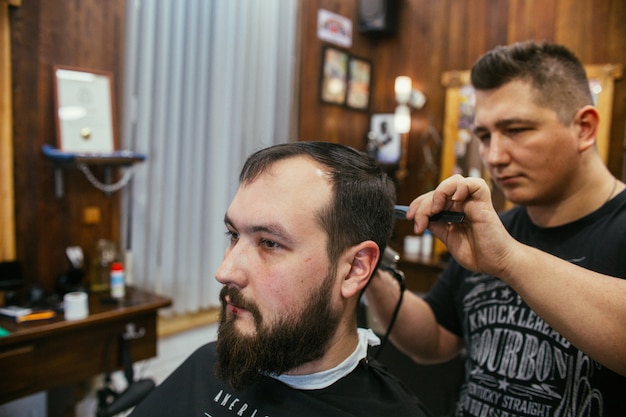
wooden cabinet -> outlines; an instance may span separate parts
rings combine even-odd
[[[0,404],[27,395],[41,391],[64,386],[84,380],[104,372],[118,369],[121,365],[120,350],[120,337],[125,334],[130,336],[131,357],[134,361],[147,359],[156,356],[157,328],[157,309],[171,305],[170,299],[132,288],[127,288],[128,295],[121,304],[111,304],[107,293],[99,293],[89,294],[89,316],[83,320],[65,321],[61,313],[53,320],[18,324],[7,318],[0,319],[0,326],[9,331],[10,335],[0,338],[0,367],[2,374],[0,381]]]

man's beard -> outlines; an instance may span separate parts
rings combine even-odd
[[[217,345],[218,360],[215,368],[217,376],[236,390],[240,390],[258,380],[262,374],[282,374],[303,364],[321,358],[326,351],[328,344],[338,325],[341,314],[331,309],[330,302],[333,275],[328,275],[321,287],[310,297],[299,315],[289,315],[275,323],[265,323],[256,305],[251,301],[245,300],[238,289],[226,287],[221,290],[222,310],[218,332]],[[236,329],[237,316],[227,317],[224,298],[227,294],[230,298],[231,303],[249,311],[255,319],[256,335],[245,335]]]

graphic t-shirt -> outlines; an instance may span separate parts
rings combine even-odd
[[[587,416],[626,416],[626,378],[602,366],[577,349],[566,339],[548,325],[506,284],[496,277],[465,270],[453,260],[426,298],[441,325],[465,339],[467,353],[465,381],[461,389],[457,410],[457,416],[492,416],[497,417],[534,416],[540,417]],[[626,278],[626,190],[596,211],[574,223],[552,228],[539,228],[532,223],[524,208],[518,207],[502,215],[502,221],[513,237],[519,241],[547,252],[587,269],[612,276]],[[537,270],[538,275],[550,280],[550,271]]]
[[[216,359],[215,343],[209,343],[196,351],[140,404],[133,410],[132,417],[182,416],[199,417],[294,417],[320,416],[329,417],[367,416],[394,417],[431,417],[416,397],[374,360],[362,359],[354,370],[328,387],[310,390],[295,389],[272,377],[264,376],[259,382],[237,392],[215,377],[214,370]]]

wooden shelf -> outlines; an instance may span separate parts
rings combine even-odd
[[[137,163],[144,162],[147,156],[130,151],[117,151],[109,153],[100,153],[102,154],[90,153],[64,152],[49,145],[44,145],[42,149],[44,156],[54,164],[55,196],[58,200],[64,196],[64,182],[63,171],[68,168],[78,168],[89,165],[94,166],[99,166],[104,168],[105,181],[104,186],[112,185],[111,177],[112,177],[111,171],[113,168],[130,167]],[[94,179],[90,179],[93,185]],[[110,192],[104,191],[107,195]]]

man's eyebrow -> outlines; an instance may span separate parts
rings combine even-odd
[[[283,241],[290,244],[294,243],[295,241],[293,237],[283,225],[278,223],[272,222],[264,224],[253,224],[242,228],[236,227],[227,214],[224,217],[224,223],[236,229],[241,233],[243,232],[251,234],[266,233],[279,238]]]

